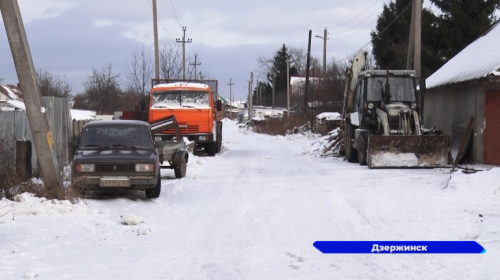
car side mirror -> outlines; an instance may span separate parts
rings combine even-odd
[[[217,100],[216,105],[217,111],[222,111],[222,101],[221,100]]]

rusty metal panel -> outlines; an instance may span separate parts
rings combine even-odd
[[[487,164],[500,165],[500,91],[487,91],[485,97],[485,113],[484,120],[485,118],[484,137],[483,163]]]
[[[371,168],[389,168],[393,167],[402,168],[424,168],[446,166],[449,162],[450,145],[451,141],[449,136],[426,135],[418,136],[399,136],[395,135],[385,136],[377,136],[373,135],[368,137],[367,165]]]

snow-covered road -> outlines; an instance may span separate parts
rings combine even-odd
[[[86,205],[66,206],[52,214],[42,206],[32,215],[21,214],[2,217],[0,225],[0,279],[18,279],[37,275],[37,279],[401,279],[497,279],[500,272],[500,199],[499,168],[472,175],[456,173],[451,177],[448,169],[404,170],[372,170],[337,159],[313,157],[309,148],[313,140],[303,136],[275,137],[257,134],[240,129],[234,122],[226,121],[224,125],[224,150],[214,158],[191,156],[186,179],[176,180],[171,170],[162,171],[162,193],[159,199],[148,200],[140,193],[121,193],[86,200]],[[318,240],[477,240],[488,251],[481,255],[323,255],[311,245]],[[121,217],[137,214],[145,222],[135,225],[121,225]],[[35,205],[37,201],[33,199],[28,205]]]

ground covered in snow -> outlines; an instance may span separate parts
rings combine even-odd
[[[227,120],[224,124],[223,151],[215,157],[190,157],[186,179],[177,180],[171,170],[162,170],[162,192],[160,198],[149,200],[140,192],[99,193],[77,204],[61,201],[49,201],[23,194],[14,201],[0,201],[0,279],[198,279],[498,279],[500,252],[500,167],[466,175],[460,172],[450,174],[450,169],[394,170],[373,170],[332,157],[320,157],[319,138],[310,135],[270,136],[253,133]],[[477,240],[486,250],[486,254],[468,255],[391,255],[355,254],[342,255],[322,254],[312,246],[317,240],[378,240],[382,241],[457,240]]]

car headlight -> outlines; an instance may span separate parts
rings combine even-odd
[[[199,140],[204,141],[206,140],[206,136],[199,136]]]
[[[79,164],[76,164],[76,168],[75,166],[76,172],[95,172],[95,164]]]
[[[416,109],[417,108],[417,104],[416,103],[412,103],[411,105],[411,109]]]
[[[162,137],[160,136],[155,136],[155,141],[162,141]]]
[[[373,103],[369,103],[368,105],[368,109],[373,109],[374,108],[374,104]]]
[[[150,163],[151,164],[135,164],[135,172],[154,172],[154,164]]]

